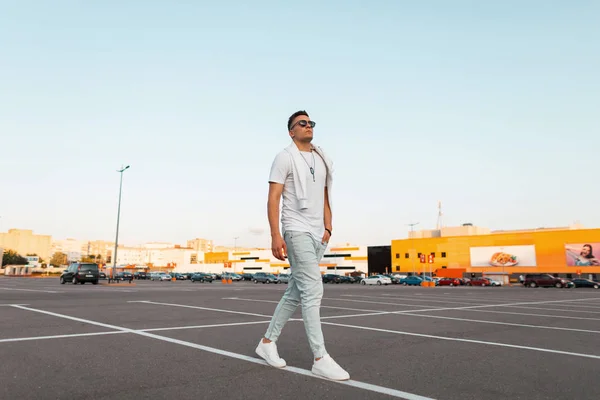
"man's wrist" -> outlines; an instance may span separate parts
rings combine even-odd
[[[332,228],[328,228],[326,226],[325,230],[329,233],[330,237],[332,234]]]

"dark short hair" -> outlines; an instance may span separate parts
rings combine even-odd
[[[291,129],[291,126],[294,119],[299,116],[303,115],[308,117],[308,115],[306,111],[304,110],[300,110],[294,113],[289,117],[287,125],[288,131]]]
[[[583,248],[584,247],[588,247],[590,251],[590,254],[585,258],[595,258],[593,254],[593,248],[591,244],[584,244]]]

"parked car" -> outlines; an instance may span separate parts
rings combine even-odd
[[[172,280],[172,276],[171,275],[164,272],[159,272],[157,273],[151,273],[150,279],[153,281],[155,280],[164,281],[170,281]]]
[[[497,279],[488,278],[491,283],[491,286],[503,286],[503,282]]]
[[[207,282],[211,283],[213,282],[213,278],[212,274],[202,273],[195,273],[191,275],[190,280],[194,283],[197,281],[203,282]]]
[[[90,282],[95,285],[97,284],[100,277],[99,269],[97,264],[93,263],[73,263],[67,268],[69,269],[64,270],[60,277],[60,283],[65,284],[66,282],[70,282],[74,284],[85,284],[86,282]]]
[[[532,288],[539,287],[553,287],[553,286],[558,288],[569,287],[570,281],[565,279],[553,276],[549,274],[526,274],[523,284],[524,286]]]
[[[340,276],[336,274],[324,274],[322,277],[323,284],[324,283],[334,283],[339,284],[341,279],[340,280]]]
[[[362,279],[361,284],[364,285],[387,285],[392,283],[391,279],[389,277],[381,275],[373,275]]]
[[[489,278],[483,277],[475,277],[477,278],[472,278],[467,284],[467,286],[483,286],[481,287],[489,286],[493,286],[493,282]]]
[[[457,278],[442,278],[438,280],[438,286],[460,286],[461,284],[460,280]]]
[[[390,278],[392,284],[399,284],[401,278],[399,278],[393,275],[389,274],[383,274],[381,275]]]
[[[291,275],[289,274],[283,273],[278,275],[279,281],[282,283],[289,283],[289,279]]]
[[[130,281],[130,283],[133,279],[133,274],[129,272],[123,271],[122,272],[118,272],[115,277],[116,280],[123,281]]]
[[[266,283],[275,283],[275,284],[279,283],[279,279],[274,275],[275,274],[262,272],[258,272],[254,274],[254,282],[257,283],[262,282],[263,284]]]
[[[347,275],[343,276],[340,276],[340,283],[353,283],[358,282],[356,278],[352,276],[348,276]]]
[[[600,287],[600,282],[591,280],[591,279],[576,278],[571,280],[575,287],[580,288],[590,288],[599,289]]]
[[[422,276],[412,275],[404,278],[400,279],[399,283],[405,286],[420,286],[423,281],[426,281],[435,282],[433,279],[427,276]]]
[[[147,275],[146,272],[140,271],[138,271],[133,274],[134,278],[134,279],[139,280],[143,280],[147,279]]]

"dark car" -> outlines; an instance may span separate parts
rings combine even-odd
[[[135,279],[139,280],[143,280],[147,279],[147,273],[142,271],[138,271],[133,274],[134,278]]]
[[[60,277],[60,283],[64,284],[67,282],[71,282],[74,284],[78,283],[83,284],[90,281],[93,285],[98,284],[100,276],[99,272],[98,265],[94,263],[73,263],[67,268],[69,269],[64,270]]]
[[[134,275],[130,272],[124,271],[123,272],[119,272],[115,277],[116,280],[121,281],[129,281],[130,284],[133,279],[134,279]]]
[[[340,276],[340,283],[356,283],[357,281],[354,277],[350,276],[349,276],[343,275],[345,276]]]
[[[599,289],[600,287],[600,282],[589,279],[576,278],[571,281],[574,285],[575,287],[580,288],[590,288]]]
[[[523,284],[524,286],[533,288],[538,287],[553,287],[553,286],[558,288],[569,287],[569,281],[559,277],[555,277],[549,274],[526,274]]]
[[[254,277],[253,274],[249,273],[243,273],[242,278],[242,280],[246,281],[253,281]]]
[[[212,274],[202,273],[193,273],[190,278],[191,282],[195,282],[197,281],[204,282],[208,282],[212,283],[213,281],[213,276]]]
[[[333,274],[324,274],[322,277],[322,282],[325,283],[334,283],[339,284],[341,281],[341,279],[339,275]]]

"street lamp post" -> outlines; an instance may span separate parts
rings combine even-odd
[[[119,230],[120,214],[121,200],[122,188],[123,176],[123,172],[131,167],[129,166],[123,167],[116,172],[120,172],[120,186],[119,193],[118,210],[116,230],[115,249],[113,257],[113,261],[112,278],[114,281],[116,268],[117,258],[117,252],[118,244]]]

